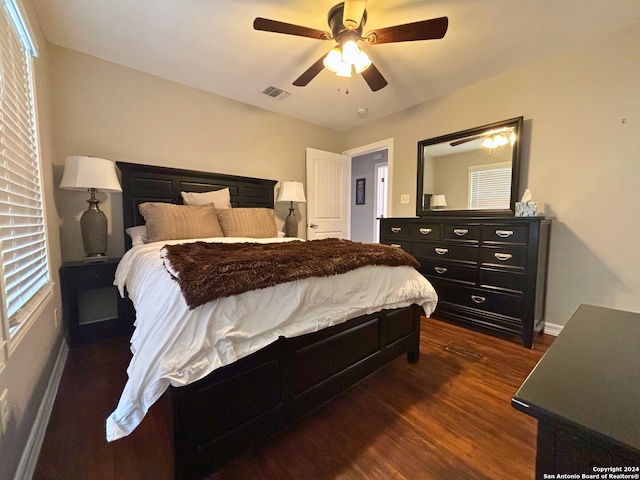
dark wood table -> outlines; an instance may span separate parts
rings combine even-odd
[[[512,398],[512,407],[538,419],[536,479],[575,478],[620,479],[640,479],[640,314],[586,305],[581,305],[537,365]]]

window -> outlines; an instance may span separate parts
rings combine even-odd
[[[494,209],[509,208],[510,204],[511,184],[512,171],[510,162],[504,163],[496,163],[469,167],[469,209]]]
[[[34,312],[51,289],[42,195],[33,89],[32,60],[35,50],[24,21],[14,0],[3,0],[0,10],[0,258],[3,329],[6,337],[13,338]]]

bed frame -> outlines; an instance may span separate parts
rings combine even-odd
[[[344,323],[313,333],[293,338],[281,338],[272,344],[230,365],[217,369],[203,379],[188,386],[168,389],[173,413],[172,431],[175,475],[177,479],[201,478],[235,456],[314,410],[401,355],[406,353],[409,361],[415,363],[419,358],[420,317],[423,312],[421,307],[414,305],[406,308],[384,311],[355,318]],[[122,175],[124,220],[125,228],[145,223],[138,211],[138,204],[148,201],[182,203],[180,191],[204,192],[229,187],[232,205],[236,207],[273,207],[276,181],[117,162]],[[127,238],[127,249],[131,241]]]

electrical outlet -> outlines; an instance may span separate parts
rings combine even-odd
[[[410,202],[410,194],[402,194],[400,198],[400,204],[409,204]]]
[[[8,391],[9,390],[5,389],[0,396],[0,425],[2,436],[6,433],[8,427],[10,412],[9,404],[8,399]]]

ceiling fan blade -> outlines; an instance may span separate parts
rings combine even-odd
[[[456,146],[469,142],[482,138],[486,135],[482,134],[479,134],[481,135],[477,135],[470,137],[451,142],[449,145],[453,147]]]
[[[324,54],[320,59],[313,64],[301,75],[293,82],[293,85],[298,86],[305,86],[319,74],[323,70],[324,66],[323,61],[327,54]]]
[[[379,29],[367,34],[366,38],[369,43],[373,45],[387,43],[411,41],[435,39],[439,39],[443,38],[447,31],[448,25],[448,17],[441,17],[433,19],[416,22],[383,28]]]
[[[369,86],[372,91],[375,92],[383,88],[389,84],[386,80],[375,66],[373,63],[368,68],[361,73],[361,74]]]
[[[346,28],[354,30],[359,27],[363,17],[366,5],[366,0],[345,0],[344,2],[342,23]]]
[[[305,37],[323,40],[327,40],[331,39],[331,34],[323,31],[293,24],[257,17],[254,21],[253,25],[255,30],[265,31],[269,32],[300,36]]]

